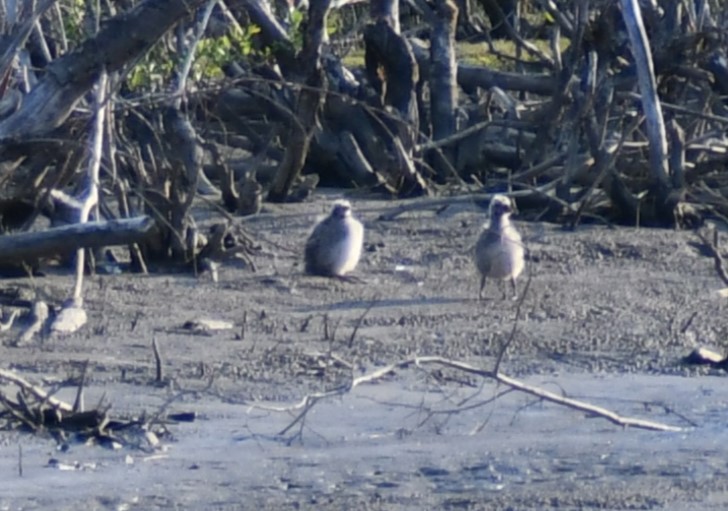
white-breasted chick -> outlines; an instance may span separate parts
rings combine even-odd
[[[503,195],[496,195],[492,198],[489,208],[490,221],[486,225],[477,242],[475,249],[475,264],[481,276],[479,299],[483,299],[483,292],[487,278],[511,281],[514,293],[516,296],[516,279],[522,272],[525,266],[524,259],[525,249],[520,235],[509,220],[513,210],[511,199]],[[506,297],[505,288],[502,296]]]
[[[340,200],[335,202],[330,214],[316,225],[307,241],[305,249],[305,271],[310,274],[325,276],[341,277],[355,269],[359,261],[363,247],[364,229],[362,223],[352,215],[350,202],[344,200]]]

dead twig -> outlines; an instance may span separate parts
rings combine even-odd
[[[494,368],[494,373],[498,373],[503,359],[508,348],[511,344],[515,337],[520,318],[521,309],[530,288],[532,277],[532,273],[530,269],[530,264],[529,266],[526,284],[516,306],[515,316],[509,337],[503,344],[496,358],[496,362]]]
[[[164,378],[163,369],[162,357],[159,348],[156,337],[154,337],[152,341],[152,347],[155,360],[155,381],[158,385],[162,383]]]
[[[352,348],[356,335],[363,321],[368,314],[374,306],[379,300],[379,296],[375,296],[370,302],[366,309],[364,310],[363,314],[359,317],[350,337],[348,345],[349,348]]]
[[[13,325],[15,321],[19,314],[19,310],[15,309],[10,312],[8,319],[4,322],[0,321],[0,332],[8,331]]]

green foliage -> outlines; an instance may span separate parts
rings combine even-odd
[[[86,14],[86,9],[85,0],[68,0],[61,3],[62,20],[63,28],[70,48],[77,46],[86,36],[84,26],[84,21]]]
[[[300,51],[303,47],[304,37],[304,26],[305,14],[303,10],[299,9],[293,9],[290,13],[288,34],[296,52]]]
[[[198,44],[192,69],[192,80],[198,80],[219,78],[223,76],[223,66],[241,57],[247,57],[253,54],[255,50],[254,37],[262,31],[257,25],[251,24],[240,29],[234,28],[227,34],[220,37],[201,40]]]
[[[154,91],[162,89],[166,81],[169,77],[176,64],[176,56],[166,49],[165,45],[160,41],[136,64],[127,77],[127,84],[130,90],[137,91],[141,90]]]
[[[340,10],[336,10],[334,11],[330,11],[326,19],[326,27],[327,33],[329,37],[333,37],[341,33],[345,30],[345,21]]]
[[[342,59],[342,64],[348,68],[363,68],[365,64],[365,52],[364,48],[356,48],[348,52]]]
[[[227,64],[243,57],[247,57],[256,53],[254,37],[260,33],[260,28],[256,25],[251,24],[241,29],[232,28],[228,34],[215,38],[200,39],[196,48],[190,75],[190,80],[199,81],[219,78],[223,76],[223,67]],[[133,69],[127,80],[128,85],[131,90],[159,90],[169,78],[178,62],[184,58],[165,49],[165,44],[158,43]]]

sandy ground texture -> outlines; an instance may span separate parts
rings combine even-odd
[[[197,412],[196,422],[176,425],[157,453],[74,444],[60,452],[51,439],[17,432],[0,433],[0,510],[357,509],[728,509],[728,387],[721,371],[683,366],[679,360],[698,344],[722,349],[728,335],[727,301],[716,294],[721,286],[710,259],[703,255],[690,232],[585,226],[571,233],[549,224],[518,223],[530,252],[527,271],[531,279],[514,340],[500,369],[531,384],[628,415],[685,428],[671,433],[624,429],[600,419],[542,401],[457,371],[424,367],[403,369],[344,395],[320,402],[291,429],[296,413],[272,410],[294,404],[309,393],[332,389],[387,364],[416,355],[436,355],[491,369],[500,346],[510,336],[517,307],[490,282],[485,302],[476,301],[478,280],[469,254],[486,215],[474,203],[407,214],[387,222],[378,218],[396,203],[351,199],[367,229],[364,255],[356,274],[361,283],[302,276],[301,250],[316,217],[328,211],[331,195],[305,204],[282,205],[243,223],[260,245],[255,272],[241,262],[222,265],[217,283],[207,275],[101,275],[88,278],[85,291],[89,322],[82,331],[64,338],[49,338],[19,347],[0,346],[1,365],[47,387],[60,389],[58,396],[71,401],[82,363],[90,360],[86,406],[105,400],[119,416],[152,413],[173,398],[169,410]],[[4,290],[27,288],[60,301],[72,287],[71,275],[59,274],[33,279],[3,281]],[[199,318],[233,322],[230,330],[194,334],[181,326]],[[163,353],[166,386],[154,385],[153,337]],[[6,342],[19,335],[16,329],[1,334]],[[23,475],[18,470],[19,448],[22,453]]]

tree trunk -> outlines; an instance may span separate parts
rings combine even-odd
[[[430,73],[432,129],[433,139],[437,141],[448,137],[454,134],[456,130],[457,84],[457,67],[455,55],[455,36],[458,10],[453,0],[437,0],[436,7],[437,16],[433,29],[431,44],[431,66]],[[453,153],[452,147],[439,150],[433,150],[430,156],[433,165],[440,180],[444,181],[452,169]]]
[[[388,24],[396,34],[400,33],[400,19],[399,0],[371,0],[370,9],[371,18],[376,21],[382,20]]]
[[[187,117],[176,107],[169,106],[164,112],[164,138],[166,142],[167,158],[171,166],[169,174],[171,183],[170,190],[170,211],[169,226],[178,235],[170,237],[172,256],[175,261],[190,261],[194,255],[194,247],[190,247],[186,242],[188,238],[188,231],[192,226],[193,222],[190,212],[197,190],[203,157],[203,153],[197,138],[194,128]]]
[[[18,262],[67,253],[82,248],[95,248],[118,245],[128,245],[142,242],[152,234],[155,223],[150,217],[144,216],[133,218],[107,221],[91,222],[53,228],[41,231],[4,235],[0,237],[0,262]]]
[[[661,211],[666,205],[671,189],[669,173],[666,129],[658,96],[650,45],[644,26],[638,0],[621,0],[622,11],[631,45],[631,50],[635,59],[639,85],[646,120],[649,143],[650,168],[657,201],[657,213],[660,218],[672,221],[672,211]]]
[[[380,124],[385,128],[382,134],[392,154],[392,170],[386,173],[396,176],[396,180],[402,183],[401,189],[407,194],[421,194],[427,191],[426,184],[415,167],[412,159],[415,143],[415,134],[419,127],[419,117],[415,92],[419,76],[419,69],[410,44],[399,32],[398,9],[398,0],[372,0],[371,11],[375,21],[364,30],[365,52],[365,64],[368,79],[377,92],[380,100],[380,107],[391,106],[399,116],[378,115]]]
[[[326,20],[331,0],[312,0],[310,4],[308,22],[305,35],[304,45],[298,57],[299,66],[296,74],[301,77],[305,85],[299,90],[295,110],[295,116],[290,121],[287,147],[268,196],[269,201],[280,202],[286,200],[293,184],[303,168],[308,153],[316,122],[316,117],[325,96],[325,78],[321,63],[321,50],[326,28]]]

